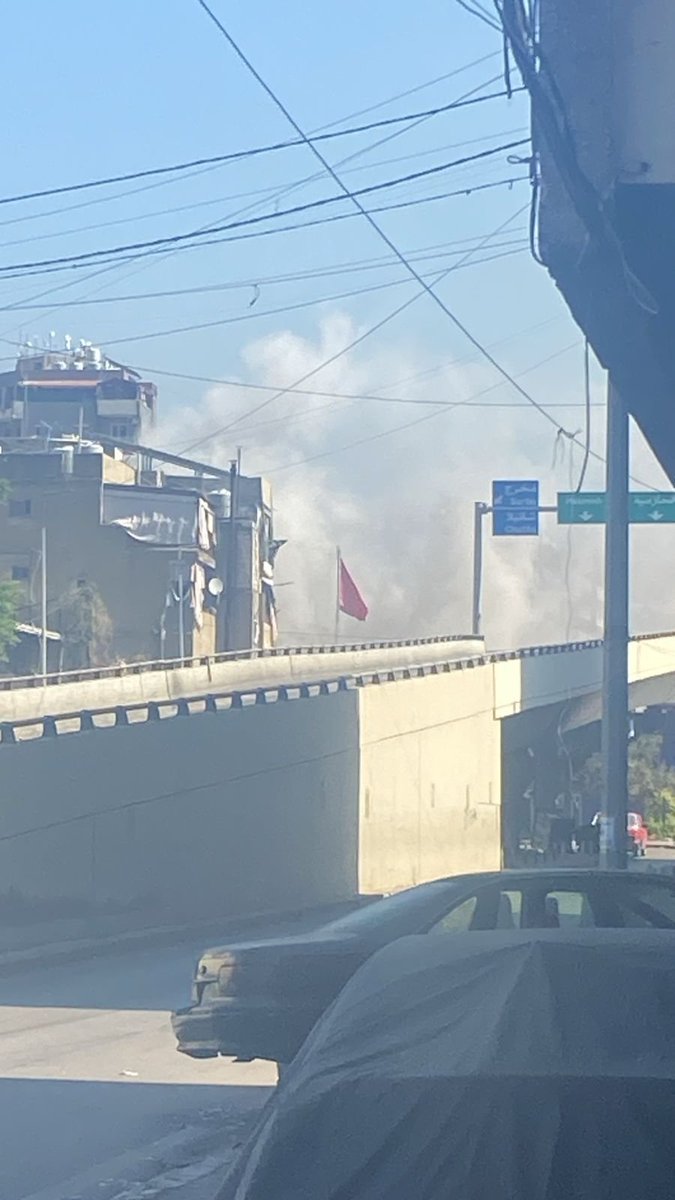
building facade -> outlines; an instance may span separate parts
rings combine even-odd
[[[18,619],[23,624],[43,628],[42,574],[45,569],[47,586],[46,627],[60,636],[59,654],[62,670],[82,669],[114,662],[187,658],[269,646],[276,640],[272,567],[273,555],[271,494],[264,480],[237,479],[236,514],[233,519],[227,472],[219,478],[185,473],[168,476],[159,465],[161,452],[134,454],[76,438],[46,439],[37,436],[0,439],[0,476],[7,484],[5,497],[0,503],[0,578],[20,583],[23,593]]]
[[[36,349],[28,345],[23,348],[13,371],[0,374],[0,437],[31,437],[39,435],[51,438],[77,435],[89,439],[106,436],[132,442],[140,441],[155,421],[157,390],[154,384],[142,380],[138,373],[108,358],[100,349],[83,340],[74,349],[68,338],[63,349]]]

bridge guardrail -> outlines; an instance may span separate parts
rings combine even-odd
[[[425,664],[421,664],[311,681],[205,693],[172,699],[134,702],[0,722],[0,745],[94,730],[126,726],[147,721],[195,715],[276,702],[306,698],[390,682],[474,669],[483,665],[599,648],[603,645],[599,639],[576,643],[531,647]],[[465,639],[428,639],[414,644],[426,644]],[[31,737],[20,737],[21,730],[35,730]],[[383,648],[381,643],[364,648]],[[140,721],[134,720],[134,714],[139,714]],[[397,647],[403,643],[391,643]]]
[[[236,651],[179,659],[145,660],[136,662],[120,663],[105,667],[52,673],[47,675],[11,676],[0,678],[0,692],[97,680],[112,679],[152,672],[169,671],[201,666],[209,667],[221,663],[250,661],[259,659],[357,653],[362,651],[450,644],[461,642],[480,642],[484,639],[468,634],[440,635],[424,638],[393,641],[375,641],[349,644],[312,646],[255,648],[245,651]]]

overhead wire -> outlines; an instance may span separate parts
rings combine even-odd
[[[77,235],[79,238],[84,233],[157,218],[222,204],[227,201],[257,197],[267,198],[278,191],[278,185],[261,188],[212,198],[144,213],[137,213],[87,225],[80,224],[76,227],[0,242],[0,250],[15,246]],[[526,133],[527,128],[519,128],[440,146],[370,163],[361,164],[346,168],[344,174],[362,173],[376,168],[413,160],[465,146]],[[0,227],[7,222],[0,222]]]
[[[238,232],[174,246],[168,251],[162,248],[117,257],[107,262],[107,269],[111,269],[120,264],[142,260],[151,262],[156,258],[161,262],[165,256],[188,251],[194,251],[213,246],[277,235],[282,233],[295,232],[319,226],[356,218],[361,214],[354,211],[315,218],[296,224],[273,226],[267,230],[256,227],[250,232]],[[481,184],[468,185],[452,190],[370,208],[368,212],[375,213],[397,211],[458,197],[465,197],[488,190],[505,187],[510,190],[517,184],[528,180],[528,175],[520,175]],[[9,273],[2,276],[2,280],[56,274],[84,269],[92,264],[87,263],[73,263],[30,271],[20,272],[15,276]],[[14,310],[16,303],[0,307],[0,312]],[[105,272],[97,271],[84,278],[89,279]],[[248,222],[238,223],[238,228],[248,228]]]
[[[463,401],[450,402],[442,408],[386,430],[382,430],[342,446],[328,449],[281,467],[272,467],[263,471],[267,475],[272,475],[339,454],[366,444],[378,441],[397,433],[409,430],[434,418],[463,406],[469,407],[475,400],[506,385],[504,380],[499,381],[481,390]],[[580,342],[576,341],[541,360],[519,374],[523,376],[578,347]]]
[[[105,304],[116,304],[142,300],[150,300],[225,291],[244,290],[257,286],[264,287],[313,279],[385,269],[396,264],[390,256],[372,259],[351,260],[345,263],[269,276],[257,276],[220,283],[107,296],[95,299],[84,299],[77,302],[77,307],[87,307]],[[473,243],[476,239],[472,237],[426,247],[410,252],[410,256],[416,261],[450,257],[463,253],[463,249],[449,249],[454,246],[465,247],[467,243]],[[516,237],[493,244],[493,250],[525,245],[527,239]],[[43,309],[43,305],[32,303],[17,303],[13,305],[13,311],[28,311]],[[58,303],[53,306],[54,310],[63,307],[73,307],[73,300]],[[527,232],[519,229],[513,233]]]
[[[475,347],[504,379],[508,382],[548,421],[557,426],[556,421],[498,360],[491,353],[457,316],[435,291],[433,285],[424,280],[370,213],[362,205],[359,198],[352,193],[318,147],[314,145],[279,97],[261,75],[205,0],[195,0],[222,35],[238,58],[294,129],[297,135],[305,140],[308,147],[336,184],[357,208],[374,231],[396,256],[427,294],[455,326]]]
[[[207,232],[211,234],[225,232],[310,211],[358,197],[372,194],[424,178],[429,178],[467,163],[474,163],[529,143],[529,138],[521,139],[414,172],[360,188],[346,195],[341,184],[341,194],[329,196],[274,212],[262,214],[239,221],[210,226]],[[137,251],[173,246],[202,237],[202,230],[194,230],[184,233],[71,255],[11,264],[0,268],[0,277],[7,272],[15,272],[50,266],[83,262],[89,263],[95,260]]]
[[[418,120],[389,132],[375,141],[350,153],[338,162],[338,166],[344,166],[390,142],[407,135],[434,118],[422,116]],[[83,280],[73,279],[57,284],[29,297],[29,300],[41,299],[70,288],[75,284],[117,272],[122,264],[116,260],[111,265],[101,266],[84,276]],[[139,256],[133,257],[128,261],[141,263],[131,271],[125,272],[122,278],[127,278],[167,260],[180,250],[176,247],[148,260]],[[323,172],[319,171],[304,177],[290,184],[284,185],[271,199],[277,202],[287,195],[323,176]],[[499,76],[494,76],[455,97],[453,102],[458,103],[472,97],[490,87],[499,80]],[[260,208],[259,200],[229,214],[230,219]],[[511,180],[506,180],[473,188],[474,191],[517,183],[519,177],[515,177]],[[235,236],[241,237],[262,236],[262,231],[252,235],[234,235],[223,240],[235,240]],[[103,290],[106,286],[105,282],[91,293],[85,293],[85,297]],[[448,198],[456,193],[447,193],[429,200]],[[455,194],[462,195],[471,194],[466,188]],[[269,232],[284,232],[283,227],[279,226]],[[42,317],[49,316],[55,310],[49,309]],[[346,218],[351,214],[334,214],[335,218],[340,215]],[[404,203],[399,203],[396,207],[408,207]],[[8,311],[12,306],[5,305],[3,310]],[[15,331],[11,329],[3,331],[6,333]],[[208,225],[203,227],[204,231],[208,230]],[[460,67],[456,73],[462,72]]]
[[[585,415],[585,436],[584,455],[575,491],[580,494],[585,481],[590,457],[591,431],[591,398],[590,363],[590,344],[587,336],[584,340],[584,393]]]
[[[240,312],[228,317],[216,319],[120,337],[105,338],[99,339],[107,345],[112,347],[151,340],[160,337],[173,336],[280,315],[358,296],[389,290],[393,288],[409,285],[410,279],[397,279],[328,295],[314,297],[275,308]],[[499,254],[485,257],[470,263],[460,263],[448,268],[448,272],[464,269],[469,266],[476,266],[526,252],[526,243],[519,249],[505,250]],[[435,272],[429,272],[430,277],[435,277]]]
[[[259,72],[215,13],[206,0],[196,0],[197,5],[202,9],[227,42],[237,57],[289,123],[299,137],[305,141],[308,148],[336,184],[352,202],[374,231],[396,256],[426,293],[445,314],[451,322],[475,347],[500,375],[550,423],[559,428],[555,418],[544,408],[491,353],[457,316],[435,291],[433,285],[424,280],[374,218],[350,190],[317,146],[313,144],[289,110]]]
[[[419,291],[364,330],[340,349],[288,385],[206,437],[192,442],[181,450],[180,454],[188,452],[217,436],[228,432],[243,420],[255,415],[291,391],[300,387],[309,380],[360,345],[387,325],[419,300],[424,293]],[[526,211],[528,206],[524,205],[492,231],[458,263],[438,274],[434,282],[438,283],[470,259]]]

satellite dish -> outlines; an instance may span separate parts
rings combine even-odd
[[[207,589],[210,595],[217,597],[221,595],[224,589],[223,581],[217,577],[213,577],[208,581]]]

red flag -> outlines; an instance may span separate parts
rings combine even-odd
[[[340,558],[339,567],[339,585],[338,602],[340,611],[360,621],[365,621],[368,616],[368,607],[344,562]]]

